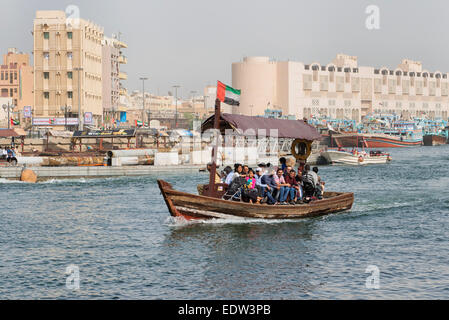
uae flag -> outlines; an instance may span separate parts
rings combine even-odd
[[[240,102],[241,90],[237,90],[222,83],[218,81],[217,92],[217,98],[222,102],[229,105],[234,106],[240,106]]]

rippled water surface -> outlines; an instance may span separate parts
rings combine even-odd
[[[52,181],[31,185],[0,180],[0,299],[335,299],[388,299],[449,298],[449,147],[439,147],[390,150],[394,159],[393,164],[364,167],[321,167],[321,175],[330,190],[355,192],[356,200],[353,210],[347,213],[298,221],[283,221],[215,222],[183,224],[171,220],[156,184],[156,178],[163,178],[182,191],[196,192],[196,184],[208,180],[204,173],[191,172],[166,173],[151,177],[108,179]],[[79,266],[81,290],[73,291],[66,288],[66,268],[69,264]],[[380,269],[380,289],[367,289],[365,269],[372,264]]]

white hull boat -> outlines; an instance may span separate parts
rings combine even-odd
[[[329,164],[336,164],[357,165],[380,164],[385,164],[393,160],[390,155],[382,152],[376,151],[370,153],[362,152],[356,152],[338,151],[329,150],[321,153],[321,155],[327,160]]]

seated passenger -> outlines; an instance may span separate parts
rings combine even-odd
[[[249,171],[250,169],[248,165],[244,165],[243,167],[242,174],[243,175],[246,177],[249,175]]]
[[[230,173],[232,173],[232,168],[229,166],[227,166],[222,172],[221,179],[222,177],[222,182],[225,183],[226,183],[226,180]]]
[[[253,170],[249,170],[248,173],[248,177],[245,178],[246,184],[245,182],[244,191],[242,195],[242,198],[244,202],[248,202],[253,203],[260,202],[260,201],[256,187],[256,179]]]
[[[295,170],[290,170],[289,174],[285,179],[286,183],[290,186],[288,187],[287,188],[287,193],[290,199],[290,205],[295,205],[298,200],[298,194],[301,200],[302,198],[302,193],[300,189],[300,187],[297,181],[296,180],[296,174]]]
[[[323,198],[325,186],[325,182],[322,181],[320,176],[318,174],[319,170],[318,167],[314,167],[313,170],[317,175],[318,179],[317,178],[318,184],[317,182],[315,196],[319,199],[321,200]]]
[[[273,196],[274,191],[275,191],[277,186],[275,180],[275,171],[272,171],[269,173],[264,174],[261,178],[261,192],[260,197],[264,199],[267,198],[267,203],[271,205],[273,205],[277,202]]]
[[[242,172],[242,165],[240,164],[235,164],[234,167],[234,171],[230,172],[226,178],[225,183],[229,185],[231,185],[232,181],[237,177],[239,177],[241,172]]]
[[[280,158],[279,163],[280,161],[280,167],[278,167],[284,171],[286,170],[287,166],[287,161],[285,157],[281,157],[283,158]]]
[[[315,189],[318,181],[318,177],[315,172],[311,171],[310,169],[310,165],[306,165],[304,169],[304,172],[302,176],[302,180],[304,188],[304,196],[307,198],[311,198],[315,196]]]
[[[277,171],[277,176],[276,174],[275,178],[277,193],[275,198],[277,199],[279,204],[286,205],[287,203],[285,202],[288,196],[287,189],[288,185],[285,181],[284,174],[284,172],[280,167]]]

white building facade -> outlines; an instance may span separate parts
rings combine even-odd
[[[431,72],[423,68],[420,62],[405,59],[396,69],[380,68],[358,66],[357,57],[340,54],[330,63],[324,66],[317,62],[309,64],[290,61],[279,62],[271,60],[267,57],[245,57],[242,62],[234,63],[232,67],[233,87],[242,90],[241,106],[233,109],[233,113],[249,115],[263,115],[267,109],[282,110],[283,114],[294,116],[298,119],[316,117],[325,117],[360,121],[362,117],[372,112],[395,113],[406,119],[414,117],[426,117],[430,119],[448,119],[449,101],[448,94],[449,82],[446,74],[439,71]]]

